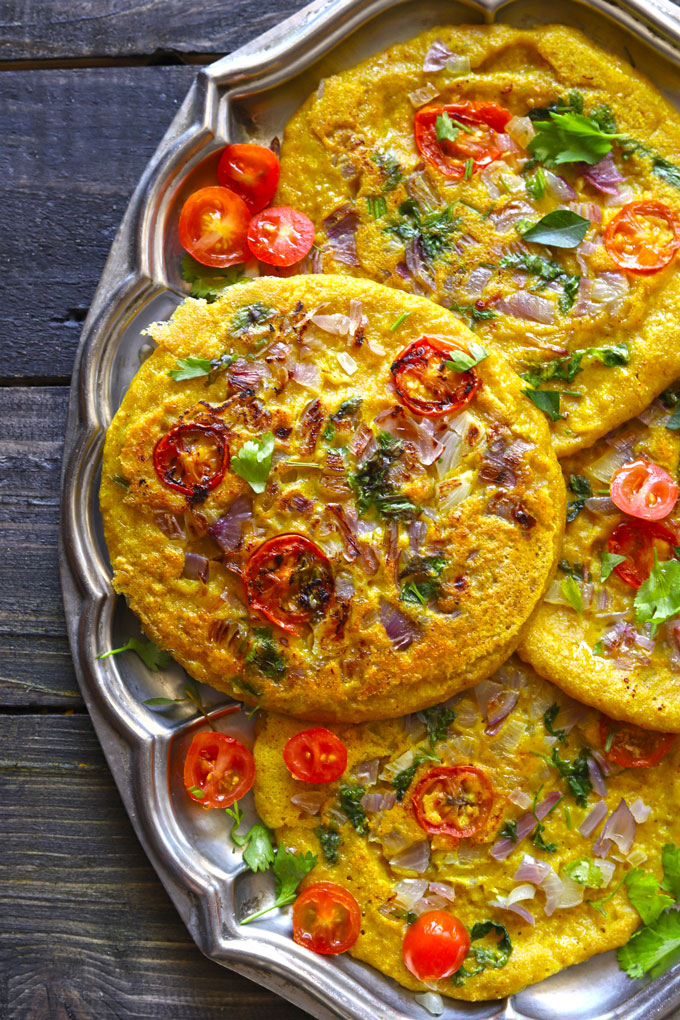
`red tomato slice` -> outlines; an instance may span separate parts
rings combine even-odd
[[[477,172],[502,156],[496,137],[496,133],[505,133],[505,128],[512,116],[508,111],[493,103],[485,102],[476,103],[463,102],[461,103],[425,107],[416,113],[414,123],[415,141],[420,154],[447,178],[460,178],[465,175],[468,161],[472,159],[471,172]],[[437,117],[447,113],[454,125],[459,126],[456,141],[437,140],[436,125]]]
[[[336,735],[326,728],[315,728],[300,732],[288,740],[283,750],[283,757],[287,767],[295,779],[311,783],[327,783],[338,779],[345,770],[347,763],[347,750],[344,744]]]
[[[359,935],[361,924],[361,911],[355,898],[343,887],[333,883],[324,881],[315,883],[307,887],[303,893],[297,897],[293,907],[293,938],[296,943],[318,954],[331,955],[342,953],[353,946]]]
[[[460,968],[469,951],[470,945],[470,937],[466,928],[458,918],[442,910],[433,910],[421,914],[414,923],[409,926],[404,937],[402,948],[403,959],[408,970],[418,979],[426,983],[448,978]]]
[[[649,768],[659,763],[671,749],[675,741],[675,735],[645,730],[632,724],[615,721],[603,715],[600,722],[600,737],[606,755],[609,760],[625,768]]]
[[[195,422],[177,425],[158,441],[154,450],[154,466],[161,483],[188,496],[194,501],[201,500],[222,481],[229,462],[229,451],[223,436],[215,427]]]
[[[301,625],[313,622],[323,617],[334,592],[334,579],[329,561],[321,549],[306,537],[292,533],[278,536],[265,542],[254,551],[247,562],[243,575],[247,599],[250,605],[284,630],[297,635]]]
[[[313,222],[304,214],[290,207],[271,207],[253,217],[248,230],[248,244],[253,255],[267,264],[283,267],[292,265],[300,261],[310,250],[314,242],[315,230]]]
[[[426,832],[450,835],[459,838],[469,837],[483,828],[489,816],[493,800],[493,790],[484,772],[472,765],[441,766],[432,770],[420,780],[413,794],[413,806],[418,823]]]
[[[275,153],[263,146],[251,144],[233,144],[225,148],[218,163],[217,176],[220,185],[232,190],[243,199],[251,213],[259,212],[266,206],[275,194],[280,174],[279,160]]]
[[[647,580],[654,565],[654,555],[655,551],[660,561],[674,559],[678,537],[666,527],[658,523],[639,520],[630,520],[619,524],[611,534],[608,541],[608,552],[626,556],[626,560],[615,567],[615,572],[628,584],[637,590]]]
[[[250,218],[248,208],[242,198],[227,188],[215,186],[201,189],[187,199],[181,211],[179,222],[179,235],[182,246],[200,263],[214,267],[226,267],[246,261],[250,256],[247,241],[248,226]]]
[[[185,786],[193,800],[207,808],[226,808],[245,795],[252,787],[255,775],[255,762],[252,754],[241,742],[221,732],[209,731],[198,733],[194,736],[185,760],[184,773]]]
[[[611,220],[605,233],[605,246],[613,260],[622,268],[641,273],[655,272],[670,263],[680,246],[680,228],[674,213],[668,206],[656,201],[636,201],[628,204]]]
[[[611,484],[611,497],[616,506],[625,513],[635,517],[647,520],[659,520],[667,516],[672,510],[678,500],[678,484],[666,470],[652,462],[640,459],[625,464],[614,474]]]
[[[482,383],[473,368],[460,374],[447,367],[451,351],[463,349],[445,341],[424,336],[409,344],[400,354],[391,366],[395,386],[402,402],[413,413],[427,417],[439,417],[457,412],[472,400]]]

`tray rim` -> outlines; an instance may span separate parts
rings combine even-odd
[[[147,718],[143,726],[134,709],[139,707],[132,697],[113,697],[109,681],[118,668],[113,659],[103,664],[94,658],[102,636],[108,632],[117,597],[110,590],[109,571],[84,525],[91,516],[90,500],[104,439],[103,355],[114,356],[105,343],[117,325],[157,293],[173,289],[159,267],[158,255],[144,241],[155,234],[149,220],[168,175],[181,168],[216,135],[229,136],[227,121],[231,100],[248,93],[248,84],[257,80],[259,88],[270,88],[291,76],[289,59],[293,45],[302,51],[297,60],[306,66],[379,14],[407,0],[316,0],[234,52],[199,70],[179,110],[141,176],[118,229],[83,328],[74,363],[62,463],[59,563],[69,642],[81,692],[131,822],[146,853],[200,950],[208,957],[266,987],[318,1018],[406,1020],[408,1014],[386,1005],[348,975],[338,973],[293,945],[279,960],[264,932],[262,940],[221,932],[219,893],[213,882],[202,880],[189,865],[172,856],[155,823],[154,803],[138,779],[151,774],[160,730]],[[680,11],[671,0],[571,0],[625,27],[680,67]],[[597,1020],[663,1020],[680,1007],[680,968],[674,973],[638,988],[629,999]],[[515,0],[462,0],[463,4],[491,21]],[[490,1016],[512,1020],[531,1020],[510,999],[487,1003]]]

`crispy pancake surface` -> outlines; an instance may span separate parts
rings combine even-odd
[[[364,281],[319,277],[267,278],[233,288],[214,305],[188,299],[168,322],[151,328],[160,347],[139,370],[109,431],[105,448],[101,501],[116,590],[124,595],[150,637],[177,659],[191,675],[248,702],[302,718],[354,721],[392,716],[431,705],[487,676],[511,653],[550,580],[563,527],[565,490],[543,415],[522,395],[520,379],[493,354],[475,366],[478,388],[464,408],[434,419],[412,415],[399,399],[390,366],[405,347],[425,334],[463,349],[475,338],[452,314],[428,302]],[[216,429],[228,445],[231,462],[218,486],[186,495],[168,486],[154,468],[155,446],[179,423]],[[308,577],[283,557],[276,569],[293,569],[289,580],[266,591],[272,575],[258,575],[265,594],[256,607],[245,584],[253,554],[271,539],[292,533],[311,541],[327,562]],[[272,467],[259,493],[234,471],[248,444],[268,434],[273,436]],[[281,629],[280,606],[290,601],[287,585],[298,584],[295,628]],[[209,373],[181,381],[169,376],[190,359],[203,359]]]
[[[657,400],[646,412],[591,448],[563,461],[566,479],[583,494],[576,498],[570,493],[573,512],[582,504],[589,488],[594,494],[567,526],[557,576],[544,601],[532,619],[520,652],[536,669],[574,697],[615,717],[651,729],[680,733],[680,626],[676,615],[656,626],[639,618],[635,603],[637,592],[615,569],[602,581],[603,554],[610,552],[610,536],[623,525],[638,528],[636,520],[618,511],[606,495],[613,474],[625,463],[638,460],[653,461],[677,479],[680,468],[680,433],[667,428],[673,410]],[[680,509],[677,504],[669,516],[657,523],[669,536],[666,552],[656,553],[665,560],[680,535]],[[564,583],[576,586],[576,609],[565,595]],[[670,402],[680,387],[676,385],[668,391]],[[631,563],[639,562],[639,553],[634,550]],[[583,608],[577,613],[579,597]],[[648,527],[642,521],[642,534]]]
[[[595,954],[624,944],[640,921],[623,888],[615,891],[625,874],[638,864],[660,877],[662,846],[680,837],[678,814],[680,748],[677,741],[661,763],[649,769],[614,769],[606,779],[606,796],[595,793],[588,780],[587,753],[593,751],[605,772],[610,768],[602,748],[599,714],[576,703],[514,658],[493,676],[451,703],[457,718],[443,726],[433,713],[353,727],[331,727],[348,747],[348,768],[338,782],[317,786],[295,780],[285,766],[281,752],[287,740],[305,726],[293,720],[267,714],[260,722],[254,751],[256,764],[255,804],[263,822],[275,829],[280,846],[317,853],[319,861],[304,883],[326,880],[342,885],[354,895],[362,910],[361,934],[350,953],[412,989],[423,988],[402,963],[401,943],[412,915],[436,908],[448,910],[469,926],[491,920],[506,926],[513,948],[505,966],[486,966],[477,975],[439,982],[431,986],[444,995],[471,1000],[503,997]],[[439,762],[445,766],[472,765],[484,771],[494,793],[487,825],[475,835],[458,841],[425,832],[417,821],[412,802],[419,783]],[[646,821],[635,826],[633,847],[603,846],[603,820],[585,837],[578,830],[598,802],[607,801],[603,819],[623,801],[641,818],[651,808]],[[341,788],[364,791],[353,798],[364,810],[351,815],[363,833],[357,831],[341,805]],[[605,868],[587,876],[595,885],[584,885],[569,877],[577,860]],[[321,841],[330,830],[339,833],[336,864],[325,859]],[[554,763],[553,755],[586,780],[571,787]],[[508,697],[515,706],[501,723],[493,722]],[[544,879],[526,872],[527,856],[537,862]],[[531,913],[534,925],[507,908],[513,903]],[[499,832],[509,826],[525,836],[514,843]],[[473,953],[463,964],[469,974],[476,966]],[[532,805],[543,821],[538,837]],[[610,897],[598,910],[588,902]],[[493,948],[497,939],[472,944]],[[554,735],[547,730],[545,712]]]
[[[435,28],[324,81],[288,124],[282,145],[279,202],[300,208],[315,221],[324,270],[366,276],[400,289],[429,296],[474,324],[480,340],[504,353],[518,373],[533,373],[532,386],[561,392],[558,417],[550,426],[559,457],[584,447],[644,408],[680,372],[680,345],[668,341],[680,288],[673,262],[655,272],[639,273],[621,269],[603,244],[606,228],[628,203],[639,200],[662,202],[676,217],[680,209],[680,178],[666,162],[680,159],[680,117],[645,77],[571,28],[556,26],[524,31],[499,25]],[[515,118],[497,137],[498,159],[461,177],[448,177],[415,146],[414,119],[425,110],[468,103],[493,103]],[[581,162],[536,168],[526,148],[535,130],[528,113],[551,108],[584,113],[620,136],[607,160],[608,179],[594,185],[592,168]],[[589,222],[586,236],[576,247],[562,248],[522,240],[527,227],[555,210],[567,210]],[[451,130],[464,144],[466,125],[453,115]],[[459,59],[469,59],[469,72]]]

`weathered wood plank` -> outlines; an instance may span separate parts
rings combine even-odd
[[[274,1014],[279,1020],[303,1020],[304,1014],[261,988],[205,959],[197,950],[142,851],[128,821],[87,716],[0,716],[0,801],[3,805],[3,851],[0,857],[0,1011],[3,1020],[222,1020],[227,1015],[243,1020]]]
[[[57,550],[61,456],[68,395],[66,387],[0,388],[0,708],[17,705],[54,706],[64,707],[81,704],[66,637],[58,573]]]
[[[1,377],[69,378],[82,324],[116,231],[134,186],[184,97],[196,72],[194,68],[139,67],[56,71],[9,72],[0,75],[0,202],[4,213],[0,219],[0,271],[3,281],[3,315],[0,324]]]
[[[247,0],[232,0],[226,5],[222,2],[193,2],[189,0],[147,0],[141,3],[120,3],[113,0],[72,0],[66,5],[60,0],[4,0],[0,27],[0,61],[138,56],[172,54],[204,54],[213,59],[240,46],[304,6],[303,0],[266,0],[255,5]]]

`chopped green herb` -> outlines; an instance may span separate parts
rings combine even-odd
[[[680,430],[680,404],[679,402],[670,418],[666,423],[666,428],[673,431]]]
[[[237,846],[244,847],[243,859],[252,872],[266,871],[273,862],[275,857],[271,832],[262,822],[256,822],[243,836],[237,832],[243,819],[243,815],[237,801],[231,807],[225,808],[226,814],[232,818],[234,823],[231,830],[230,837]]]
[[[258,628],[253,631],[253,640],[250,648],[245,658],[246,663],[254,665],[266,676],[277,682],[284,676],[287,666],[285,659],[276,646],[271,631],[267,628]]]
[[[275,855],[272,869],[274,874],[276,899],[272,905],[244,919],[241,923],[246,924],[276,908],[287,905],[295,900],[298,887],[303,878],[311,871],[318,861],[318,857],[308,852],[303,855],[279,847]]]
[[[680,953],[680,913],[671,909],[659,917],[652,925],[640,928],[631,938],[629,942],[618,950],[617,955],[620,966],[631,978],[640,978],[649,973],[655,978],[661,975],[676,962]]]
[[[560,412],[560,391],[531,389],[521,390],[535,405],[540,410],[544,412],[552,422],[558,421],[562,416]]]
[[[583,613],[583,602],[581,590],[573,576],[568,576],[561,582],[560,587],[562,593],[574,610],[580,615]]]
[[[593,647],[593,654],[599,657],[604,657],[604,648],[602,640],[598,640]],[[613,739],[613,734],[611,734],[611,735]]]
[[[396,331],[411,313],[412,312],[402,312],[390,327],[390,331],[392,332]]]
[[[275,310],[265,305],[261,301],[257,301],[241,308],[233,315],[231,322],[231,331],[237,335],[241,335],[249,331],[254,326],[258,326],[271,319],[276,314]]]
[[[332,423],[327,423],[323,430],[322,434],[322,438],[327,442],[331,442],[335,435],[336,431],[335,427]]]
[[[601,553],[600,581],[606,581],[616,567],[627,560],[625,556],[619,554],[611,553],[607,550],[603,549]]]
[[[236,265],[223,269],[206,266],[200,263],[187,253],[182,256],[181,269],[182,276],[185,281],[191,284],[191,297],[202,298],[212,301],[219,297],[226,288],[238,283],[245,282],[243,264]]]
[[[208,374],[211,370],[212,364],[211,360],[198,357],[188,356],[188,357],[177,360],[178,368],[169,371],[167,375],[176,381],[180,381],[200,377]]]
[[[449,727],[456,717],[456,713],[451,709],[443,705],[434,706],[418,713],[418,717],[425,725],[431,748],[433,749],[438,741],[443,739],[447,736]]]
[[[337,422],[351,417],[359,410],[363,403],[363,398],[357,397],[353,397],[342,401],[336,412],[330,416],[330,422]]]
[[[471,970],[461,966],[451,978],[452,982],[456,987],[462,985],[466,978],[475,976],[488,968],[501,969],[506,965],[512,952],[512,944],[507,929],[500,923],[489,920],[475,923],[470,931],[471,942],[478,941],[493,933],[499,936],[497,944],[492,948],[471,945],[468,960],[472,957],[476,964]]]
[[[652,170],[654,174],[675,188],[680,190],[680,167],[660,156],[654,156],[652,163]]]
[[[397,801],[402,802],[405,794],[412,782],[419,765],[426,761],[431,761],[438,762],[439,758],[434,754],[424,749],[420,749],[416,754],[411,765],[397,773],[392,780],[392,784],[396,792]]]
[[[545,194],[547,184],[545,174],[542,167],[539,166],[532,176],[527,175],[525,179],[525,186],[528,194],[535,199],[539,200],[543,198]]]
[[[474,330],[475,325],[480,322],[491,320],[497,317],[497,313],[490,308],[478,307],[476,303],[461,304],[455,301],[448,307],[453,311],[461,315],[471,330]]]
[[[193,786],[188,788],[188,792],[193,796],[199,799],[203,799],[205,796],[205,791],[201,790],[198,786]]]
[[[572,473],[569,475],[569,488],[575,495],[587,498],[592,496],[592,487],[590,481],[584,476]]]
[[[661,884],[661,888],[673,896],[675,900],[680,899],[680,849],[673,844],[665,844],[662,850],[662,863],[664,874],[664,878]]]
[[[436,116],[435,129],[437,141],[445,141],[455,142],[458,136],[460,127],[452,121],[448,113],[446,111]]]
[[[274,437],[272,432],[267,432],[258,439],[246,441],[237,453],[231,457],[230,470],[245,480],[256,493],[264,492],[271,468],[272,458],[274,447]]]
[[[423,605],[439,597],[441,593],[441,585],[438,579],[445,565],[445,558],[442,553],[427,557],[412,557],[399,574],[399,579],[409,578],[401,589],[401,597],[403,601]]]
[[[565,249],[575,248],[584,238],[591,225],[590,220],[580,216],[571,210],[558,209],[549,213],[527,229],[521,232],[522,240]]]
[[[449,359],[445,363],[447,368],[457,373],[467,372],[489,356],[489,352],[482,346],[471,340],[468,344],[468,353],[462,351],[451,351]]]
[[[586,580],[583,564],[579,562],[570,563],[567,559],[561,559],[558,564],[558,568],[564,573],[582,581]]]
[[[607,367],[611,367],[628,364],[630,354],[628,347],[624,342],[616,345],[582,349],[543,363],[533,363],[528,371],[522,374],[522,378],[534,387],[538,387],[541,383],[555,379],[567,382],[572,382],[576,375],[583,370],[583,359],[598,361]]]
[[[577,883],[592,888],[601,888],[604,884],[604,877],[603,873],[594,860],[587,858],[581,858],[565,865],[563,870],[567,876]]]
[[[659,624],[680,613],[680,560],[674,559],[659,562],[656,549],[654,555],[655,562],[649,576],[637,591],[634,601],[636,620],[640,623],[651,622],[651,632],[654,637]]]
[[[343,784],[340,788],[339,796],[340,806],[359,835],[365,835],[368,830],[368,824],[366,814],[360,802],[366,791],[364,785],[355,785]]]
[[[325,861],[330,864],[337,864],[339,857],[338,849],[342,841],[340,834],[337,830],[322,825],[315,828],[314,831],[319,841]]]
[[[471,156],[465,161],[464,180],[470,180],[472,176],[474,166],[474,162]]]
[[[549,735],[556,737],[559,742],[563,743],[567,741],[567,732],[563,729],[554,730],[553,724],[560,711],[561,706],[557,703],[553,703],[544,713],[544,726]]]
[[[366,198],[367,208],[370,216],[375,219],[385,216],[387,212],[387,206],[385,198],[381,196],[369,196]]]
[[[403,179],[403,172],[400,164],[394,155],[390,153],[377,152],[372,154],[371,158],[382,170],[384,179],[382,189],[384,194],[396,189]]]
[[[616,133],[609,109],[601,106],[590,118],[579,112],[549,112],[549,119],[534,121],[536,135],[532,138],[527,147],[530,154],[543,164],[553,166],[571,162],[583,162],[592,165],[604,158],[612,149],[614,141],[625,136]]]
[[[115,474],[110,476],[111,480],[126,490],[129,489],[130,483],[128,479],[123,476],[119,474]]]
[[[414,199],[407,199],[399,207],[400,219],[392,222],[385,228],[386,232],[406,242],[414,238],[418,240],[420,250],[424,259],[430,263],[446,252],[453,243],[453,236],[460,221],[459,217],[452,217],[450,206],[422,213],[418,204]]]
[[[669,907],[673,905],[675,899],[660,886],[653,874],[646,872],[640,868],[635,868],[626,874],[624,882],[628,892],[628,899],[638,912],[644,924],[650,925]]]
[[[556,746],[554,747],[551,758],[545,760],[557,769],[561,777],[565,779],[570,792],[579,806],[586,807],[588,796],[592,790],[588,767],[588,751],[584,748],[573,761],[561,760]]]
[[[132,637],[125,645],[101,654],[96,657],[98,661],[126,651],[134,651],[151,672],[157,672],[170,666],[173,662],[172,656],[166,651],[159,649],[152,641],[145,641]]]
[[[403,452],[403,444],[386,433],[380,432],[377,436],[377,449],[349,479],[355,493],[358,512],[362,516],[373,505],[379,514],[388,518],[407,518],[415,516],[420,510],[405,496],[397,492],[388,477],[388,472],[393,463],[400,458]]]
[[[517,834],[517,821],[513,819],[507,819],[502,827],[499,831],[499,835],[504,838],[509,839],[513,842],[517,842],[518,837]]]

